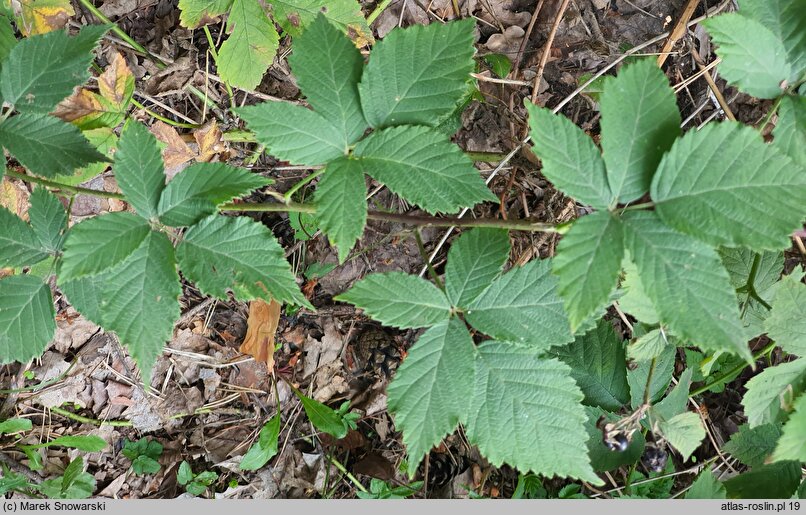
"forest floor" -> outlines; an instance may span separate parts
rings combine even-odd
[[[99,435],[110,444],[106,451],[82,454],[97,482],[96,496],[115,498],[171,498],[186,495],[176,479],[179,464],[186,459],[195,471],[216,471],[218,478],[204,495],[220,498],[351,498],[374,477],[396,485],[407,484],[404,447],[386,408],[385,386],[419,333],[382,329],[349,306],[331,300],[370,272],[393,271],[421,274],[428,258],[441,273],[449,242],[458,232],[430,227],[420,230],[426,253],[420,251],[411,226],[371,222],[348,261],[339,267],[335,251],[303,215],[254,214],[279,237],[315,311],[283,312],[277,329],[274,373],[280,380],[275,393],[267,365],[239,352],[250,322],[248,304],[207,299],[191,284],[184,282],[181,319],[154,370],[150,389],[144,389],[135,364],[114,336],[75,313],[63,297],[58,297],[58,333],[48,351],[33,363],[0,367],[0,420],[12,416],[31,418],[35,427],[26,444],[63,435]],[[596,71],[615,74],[619,66],[610,66],[631,49],[642,48],[633,55],[657,56],[686,10],[687,0],[571,0],[561,13],[564,1],[478,0],[396,0],[388,4],[371,26],[379,40],[396,27],[449,21],[460,15],[477,19],[478,85],[483,100],[474,100],[464,113],[455,141],[467,152],[488,154],[477,165],[501,204],[481,206],[464,216],[520,218],[557,224],[577,217],[581,208],[553,188],[538,172],[537,158],[520,145],[526,134],[524,99],[532,97],[541,105],[557,108],[596,139],[600,127],[596,86],[579,93],[576,89]],[[227,93],[217,76],[204,31],[181,28],[176,0],[106,0],[95,5],[140,44],[169,65],[160,70],[151,59],[133,53],[114,36],[104,39],[98,60],[102,67],[119,51],[136,77],[135,100],[168,120],[204,127],[191,130],[159,122],[138,107],[129,115],[148,124],[164,143],[168,173],[175,173],[195,160],[222,161],[243,165],[275,180],[275,191],[284,192],[312,171],[283,163],[261,153],[257,144],[237,141],[238,119],[226,108]],[[686,131],[726,116],[713,91],[716,87],[737,119],[752,125],[762,120],[770,105],[737,92],[716,76],[713,51],[702,28],[694,23],[674,45],[663,68],[676,92]],[[519,478],[516,470],[492,467],[457,433],[431,454],[429,480],[416,497],[512,497]],[[347,399],[361,416],[357,428],[340,441],[316,434],[288,383],[335,408]],[[741,422],[741,389],[733,384],[706,399],[710,439],[697,453],[702,459],[712,456]],[[291,40],[284,37],[278,56],[256,91],[234,91],[239,106],[265,100],[299,101],[300,92],[286,62]],[[278,456],[258,472],[242,472],[237,465],[265,422],[278,411],[283,413]],[[28,459],[10,445],[0,444],[2,461],[38,482],[62,473],[67,458],[77,453],[59,448],[40,449],[45,468],[34,473],[24,466]],[[146,437],[163,445],[158,473],[137,476],[122,451],[125,441]],[[553,255],[557,234],[513,233],[512,265]],[[120,201],[78,196],[72,206],[71,223],[104,212],[128,209]],[[5,179],[0,190],[1,203],[23,215],[30,191],[19,181]],[[371,208],[399,212],[416,211],[376,183],[372,186]],[[507,79],[498,79],[485,55],[506,54],[514,65]],[[733,9],[731,2],[701,1],[686,19],[695,20],[708,10]],[[108,171],[88,181],[87,187],[117,191],[112,173]],[[76,1],[72,27],[98,22]],[[208,27],[216,43],[226,37],[223,20]],[[187,91],[189,84],[208,95],[209,106]],[[589,495],[611,496],[615,483]],[[363,2],[364,14],[374,12],[377,2]],[[543,486],[555,493],[563,483],[548,481]],[[694,476],[684,474],[672,480],[684,484]],[[703,67],[716,80],[712,86],[704,79]],[[686,366],[681,352],[678,372]],[[537,2],[543,8],[533,17]]]

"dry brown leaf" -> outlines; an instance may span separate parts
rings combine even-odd
[[[166,168],[171,169],[176,167],[196,157],[196,155],[184,141],[174,128],[158,120],[150,129],[157,139],[166,145],[162,152],[163,159]]]
[[[243,342],[239,349],[242,353],[251,355],[258,361],[266,362],[269,371],[273,370],[274,364],[274,352],[275,336],[279,322],[281,305],[273,299],[270,303],[257,299],[250,302],[249,314],[247,321],[247,332]]]
[[[103,97],[118,105],[120,105],[127,101],[132,94],[127,90],[133,86],[133,75],[124,58],[121,54],[116,52],[113,57],[112,61],[98,79],[98,85],[99,91]]]
[[[19,30],[26,36],[41,34],[62,28],[67,24],[69,17],[75,15],[73,8],[69,0],[12,0],[11,6],[15,12]]]
[[[71,122],[86,117],[102,113],[106,110],[101,104],[99,97],[95,94],[85,89],[80,89],[58,104],[56,109],[53,114],[64,121]]]
[[[29,195],[27,190],[15,181],[12,181],[5,177],[0,182],[0,205],[27,221],[28,199]]]
[[[195,158],[200,162],[208,162],[216,155],[226,150],[226,146],[223,140],[223,135],[215,120],[211,124],[196,131],[193,135],[198,145],[198,156]]]

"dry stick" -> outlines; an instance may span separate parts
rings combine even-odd
[[[570,0],[564,0],[556,16],[547,40],[545,44],[534,82],[531,98],[532,104],[536,103],[542,77],[555,36],[566,10],[569,4]]]
[[[721,108],[729,120],[736,121],[735,117],[722,94],[711,75],[706,71],[703,75]],[[704,61],[692,44],[690,50],[697,65],[701,72],[706,70],[704,63]]]
[[[688,28],[690,19],[699,3],[699,0],[689,0],[679,18],[671,33],[665,42],[657,61],[658,66],[662,67],[670,54],[670,52],[675,43],[683,36]]]
[[[537,5],[533,13],[523,39],[520,45],[514,61],[512,67],[515,73],[512,78],[517,78],[520,72],[519,66],[526,46],[545,0],[539,0]]]

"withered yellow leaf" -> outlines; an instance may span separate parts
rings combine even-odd
[[[223,135],[215,120],[209,125],[197,130],[194,134],[194,138],[198,145],[198,152],[197,161],[204,162],[208,162],[216,155],[226,150],[226,146],[223,140]]]
[[[115,105],[125,107],[131,98],[134,90],[134,77],[123,56],[119,53],[115,53],[112,61],[98,79],[98,85],[101,96],[108,100]]]
[[[75,14],[72,6],[69,0],[11,0],[11,5],[15,12],[18,26],[23,35],[27,36],[45,33],[62,28],[67,24],[69,17]]]
[[[270,303],[257,299],[250,302],[249,313],[247,321],[247,332],[239,351],[245,354],[252,355],[256,361],[261,361],[266,363],[270,372],[274,366],[274,354],[275,334],[279,324],[281,304],[272,299]]]
[[[174,128],[158,120],[150,129],[159,141],[165,144],[162,153],[163,159],[166,169],[172,169],[196,157],[196,155],[185,142]]]

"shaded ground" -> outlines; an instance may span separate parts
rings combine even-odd
[[[279,381],[277,395],[283,416],[279,455],[257,473],[240,472],[237,463],[278,407],[266,366],[237,351],[247,330],[247,305],[206,299],[190,284],[184,284],[182,319],[154,372],[150,391],[141,386],[135,365],[115,338],[79,316],[58,296],[59,329],[54,343],[39,361],[0,368],[1,387],[18,391],[4,393],[0,417],[23,416],[35,422],[31,442],[61,435],[97,434],[110,443],[109,450],[84,456],[99,485],[95,495],[125,498],[163,498],[180,496],[185,489],[175,483],[178,465],[184,458],[197,470],[215,470],[220,477],[207,494],[233,498],[311,497],[353,497],[357,486],[339,468],[344,468],[366,486],[372,476],[398,484],[409,482],[400,469],[406,454],[386,408],[384,387],[417,334],[383,329],[332,298],[369,272],[397,270],[419,274],[425,263],[409,226],[371,222],[350,260],[316,279],[310,264],[337,264],[336,254],[313,228],[308,234],[286,215],[268,214],[259,217],[282,241],[316,311],[282,315],[277,334],[276,374],[320,401],[336,407],[346,399],[362,414],[357,429],[339,442],[316,435],[285,381]],[[535,2],[512,0],[458,0],[462,16],[477,18],[479,56],[502,52],[517,64],[505,83],[487,81],[495,77],[483,59],[479,59],[479,88],[486,102],[473,102],[464,114],[456,140],[467,151],[495,154],[478,166],[502,205],[478,207],[473,215],[559,222],[575,218],[578,207],[543,180],[532,153],[520,150],[508,161],[500,162],[526,135],[523,101],[536,91],[538,103],[552,108],[571,96],[561,112],[594,136],[600,128],[595,95],[574,93],[584,74],[599,71],[629,49],[656,38],[676,24],[685,0],[572,0],[560,23],[541,76],[540,61],[561,1],[547,0],[530,31]],[[202,124],[216,119],[224,135],[207,158],[243,164],[277,180],[276,191],[285,191],[310,172],[255,154],[255,145],[231,141],[237,123],[226,109],[227,95],[218,79],[204,33],[179,27],[176,3],[169,0],[108,0],[98,7],[143,46],[171,65],[160,71],[150,59],[137,56],[111,38],[105,41],[101,64],[116,50],[124,54],[137,79],[136,98],[147,108],[171,120]],[[491,467],[456,434],[432,454],[427,496],[512,496],[518,477],[516,471]],[[686,130],[724,116],[705,80],[692,78],[698,71],[692,48],[709,64],[714,58],[701,29],[695,28],[675,46],[664,69],[676,90]],[[379,39],[396,26],[440,22],[457,17],[450,0],[392,2],[372,25]],[[700,458],[713,456],[742,420],[739,391],[728,387],[722,394],[705,397],[710,440],[699,450]],[[247,104],[270,98],[299,101],[299,91],[284,59],[276,60],[256,92],[235,91],[236,103]],[[138,477],[121,451],[124,439],[135,440],[145,435],[164,445],[160,472]],[[512,264],[552,255],[557,239],[552,235],[514,233]],[[761,121],[768,106],[734,91],[717,77],[716,82],[737,118],[749,124]],[[201,152],[191,131],[160,126],[175,153],[174,173]],[[452,233],[431,228],[421,231],[425,247],[440,273]],[[125,210],[124,204],[80,196],[73,206],[73,221],[105,211]],[[25,472],[36,481],[61,473],[71,452],[53,448],[42,452],[45,468],[37,473]],[[379,186],[369,202],[378,208],[402,212],[414,211]],[[24,211],[28,192],[22,184],[6,181],[3,192]],[[27,458],[2,442],[3,460],[20,471]],[[109,172],[90,181],[89,187],[116,190]],[[77,3],[75,24],[95,23],[91,15]],[[213,104],[206,106],[188,91],[189,84],[206,93]],[[137,108],[131,115],[154,126],[154,119]],[[214,41],[224,37],[223,24],[210,26]],[[695,18],[718,3],[711,0],[697,7]],[[665,40],[661,38],[642,52],[656,54]],[[546,481],[546,489],[558,491],[563,482]],[[679,486],[689,483],[691,474],[676,478]],[[285,40],[279,56],[287,56],[290,42]],[[365,13],[373,12],[376,2],[366,2]],[[300,201],[311,191],[301,190]]]

